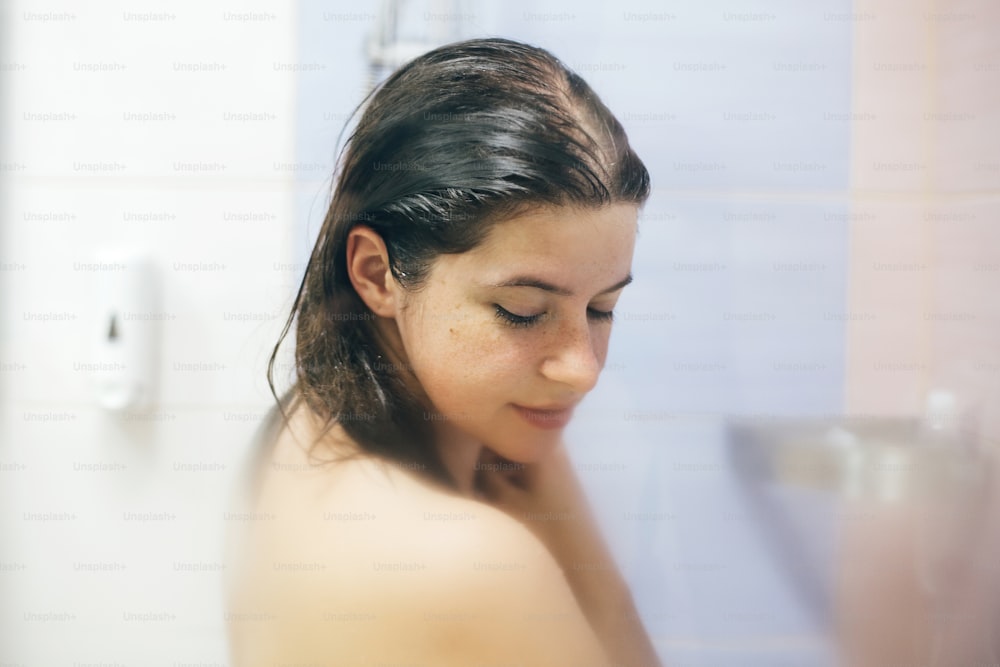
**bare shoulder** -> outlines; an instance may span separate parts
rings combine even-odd
[[[414,652],[432,663],[463,665],[476,664],[486,655],[499,664],[548,665],[604,665],[602,650],[578,606],[558,564],[538,539],[514,518],[477,501],[448,499],[438,512],[430,511],[426,522],[439,524],[427,530],[427,539],[418,549],[418,558],[427,563],[426,580],[412,582],[400,597],[389,591],[381,594],[392,609],[408,608],[407,601],[421,601],[410,608],[412,622],[396,625],[392,630],[406,637]],[[386,591],[387,587],[373,582],[372,590]],[[392,577],[382,579],[391,589]]]
[[[273,519],[256,542],[252,567],[246,570],[245,589],[235,596],[232,612],[248,614],[248,624],[229,623],[234,665],[270,664],[275,662],[349,660],[338,664],[368,664],[372,661],[450,665],[474,664],[488,655],[492,661],[534,665],[604,665],[604,656],[557,563],[540,541],[516,519],[483,503],[435,489],[403,468],[364,458],[337,465],[336,478],[273,479],[271,512]]]

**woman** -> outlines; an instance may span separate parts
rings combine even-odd
[[[226,615],[233,664],[391,664],[654,665],[659,663],[567,458],[561,435],[574,407],[595,384],[604,363],[615,303],[630,278],[637,214],[649,191],[648,173],[629,145],[622,127],[582,79],[544,50],[499,38],[451,44],[421,56],[396,72],[371,96],[343,154],[336,189],[279,345],[296,318],[295,382],[268,420],[242,512],[233,513]]]

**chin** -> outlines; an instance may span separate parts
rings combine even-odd
[[[491,447],[495,452],[504,458],[517,463],[528,464],[535,463],[543,459],[558,446],[562,438],[562,429],[542,434],[530,439],[520,439],[515,443],[498,443],[497,447]]]

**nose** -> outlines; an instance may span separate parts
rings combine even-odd
[[[547,347],[547,352],[541,366],[541,372],[547,379],[569,386],[576,393],[583,394],[589,392],[597,384],[603,361],[606,342],[602,343],[599,336],[593,337],[590,324],[585,317],[582,323],[576,320],[563,322],[565,324],[552,332],[553,340]]]

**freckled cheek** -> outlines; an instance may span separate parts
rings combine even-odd
[[[448,392],[457,400],[472,401],[481,400],[494,395],[508,401],[513,386],[521,384],[530,371],[530,360],[531,350],[524,340],[518,340],[517,333],[504,332],[495,322],[469,322],[465,327],[454,324],[448,327],[445,348],[439,351],[440,363],[448,365],[449,369],[445,374],[450,378]]]
[[[463,315],[452,311],[444,310],[434,312],[416,325],[412,338],[412,357],[423,378],[440,382],[450,378],[452,382],[458,381],[468,370],[469,360],[474,358],[476,347],[476,337],[470,335],[468,322],[463,320]]]
[[[477,323],[460,329],[454,326],[449,336],[451,344],[450,349],[454,359],[460,359],[469,366],[472,374],[489,373],[495,375],[502,372],[509,367],[510,347],[502,334],[493,323]]]

